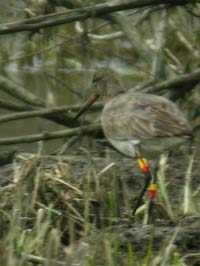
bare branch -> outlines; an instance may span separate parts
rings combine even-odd
[[[191,54],[195,57],[193,58],[199,59],[200,56],[199,53],[198,49],[194,49],[196,48],[191,44],[194,44],[190,41],[192,40],[188,40],[181,31],[180,28],[177,27],[172,19],[170,19],[169,22],[170,25],[173,30],[174,30],[178,40],[190,53]]]
[[[175,89],[181,89],[183,92],[187,90],[187,91],[193,89],[194,86],[200,82],[200,69],[197,69],[197,70],[188,74],[184,74],[176,77],[175,78],[166,80],[153,85],[151,84],[143,89],[144,92],[149,92],[147,93],[153,92],[153,93],[162,91],[163,90],[169,90],[173,91]],[[134,91],[135,91],[134,87],[133,90]],[[140,91],[140,86],[139,89]]]
[[[17,104],[8,100],[0,99],[0,108],[1,108],[13,111],[20,111],[31,110],[34,108],[29,107],[31,106],[25,105]]]
[[[29,110],[37,109],[39,107],[46,107],[47,103],[40,98],[29,92],[24,88],[16,84],[12,81],[2,76],[0,76],[0,89],[4,91],[10,95],[15,97],[15,98],[20,100],[28,105],[27,108]],[[67,126],[74,127],[79,125],[79,123],[72,118],[64,114],[58,116],[57,114],[46,114],[45,117],[59,124],[61,124]],[[18,107],[13,104],[13,107]]]
[[[16,83],[1,75],[0,76],[0,89],[20,100],[27,104],[33,105],[36,106],[40,106],[40,107],[44,106],[45,102],[40,99],[33,94],[29,92],[22,87],[16,84]]]
[[[26,136],[12,137],[4,138],[0,138],[0,145],[10,145],[22,143],[30,143],[39,141],[44,140],[50,140],[62,138],[69,137],[82,133],[90,135],[91,134],[101,129],[101,128],[100,124],[95,124],[93,125],[85,126],[72,129],[63,130],[51,132],[44,132],[39,134],[35,134]]]
[[[34,22],[34,19],[28,20],[23,20],[22,23],[18,22],[14,25],[2,25],[0,29],[0,35],[13,33],[25,31],[36,31],[40,29],[64,24],[82,20],[85,20],[89,18],[100,17],[114,12],[126,10],[153,6],[166,4],[171,5],[185,5],[192,2],[189,0],[170,0],[166,1],[160,0],[131,0],[124,2],[116,2],[116,1],[85,7],[73,9],[72,11],[68,11],[65,13],[57,13],[53,19],[49,18],[49,14],[46,18],[45,16],[39,18],[39,22]],[[199,3],[200,0],[193,0],[193,3]],[[35,21],[38,19],[34,17]],[[54,16],[54,14],[51,15]]]
[[[48,115],[54,115],[62,113],[75,112],[76,112],[80,109],[80,105],[76,105],[72,106],[64,106],[48,108],[38,109],[40,110],[27,111],[16,113],[9,114],[2,116],[0,116],[0,124],[3,123],[15,120],[37,117],[45,117]],[[95,104],[97,105],[93,106],[92,111],[97,110],[99,110],[102,106],[102,104]]]
[[[164,48],[166,44],[166,37],[168,22],[168,14],[167,9],[164,9],[162,15],[161,21],[156,34],[156,44],[154,56],[152,66],[152,74],[155,79],[158,80],[164,77],[165,76],[164,55]]]

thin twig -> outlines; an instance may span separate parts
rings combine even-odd
[[[46,264],[47,262],[47,264],[51,263],[49,264],[53,263],[53,265],[58,265],[62,266],[66,265],[65,263],[60,261],[54,260],[50,260],[46,258],[43,257],[30,254],[25,254],[27,253],[22,252],[23,257],[29,261],[35,264],[44,264],[42,263]]]
[[[0,99],[0,108],[1,108],[13,111],[20,111],[31,110],[34,108],[29,107],[31,106],[25,105],[17,104],[8,100]]]
[[[168,12],[167,8],[162,11],[162,16],[160,24],[158,27],[157,33],[156,36],[156,44],[154,56],[152,66],[152,76],[156,79],[154,80],[158,80],[164,76],[164,49],[166,42],[166,37],[168,22]]]
[[[4,91],[10,95],[13,96],[18,99],[27,104],[32,105],[39,107],[43,107],[45,104],[45,102],[28,91],[24,88],[7,78],[1,75],[0,76],[0,88],[3,92]]]
[[[26,136],[12,137],[4,138],[0,138],[0,145],[9,145],[23,143],[30,143],[39,141],[44,140],[51,140],[61,138],[70,137],[81,133],[85,134],[89,134],[89,135],[101,129],[100,124],[95,124],[93,125],[85,126],[72,129],[63,130],[51,132],[44,132],[39,134],[35,134]]]
[[[58,107],[46,108],[30,111],[30,110],[22,112],[17,113],[7,114],[3,116],[0,116],[0,123],[3,123],[15,120],[25,119],[29,118],[38,117],[45,117],[48,115],[54,115],[62,113],[66,113],[75,112],[79,110],[80,109],[80,105],[75,105],[71,106],[62,106]],[[101,102],[100,104],[95,104],[91,110],[93,111],[100,110],[102,106]]]
[[[42,109],[31,111],[24,111],[24,112],[8,114],[0,117],[0,123],[3,123],[15,120],[26,119],[26,118],[41,117],[47,115],[53,114],[57,114],[67,112],[71,111],[70,110],[70,108],[65,106],[60,106],[62,107],[57,107]]]
[[[179,89],[183,91],[184,91],[183,88],[187,88],[188,90],[192,90],[194,86],[200,82],[200,70],[198,67],[198,69],[188,74],[184,74],[171,79],[166,80],[153,85],[151,85],[147,87],[145,87],[143,91],[146,92],[150,93],[151,92],[159,92],[163,90],[170,90]],[[135,91],[134,88],[131,90]]]

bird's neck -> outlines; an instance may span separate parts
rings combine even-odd
[[[123,85],[118,83],[116,84],[117,83],[113,84],[114,83],[110,84],[109,84],[106,89],[107,90],[106,101],[109,100],[118,95],[125,93],[125,89]]]

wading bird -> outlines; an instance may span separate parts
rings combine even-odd
[[[116,149],[121,153],[132,158],[137,158],[138,164],[145,177],[145,183],[137,202],[133,210],[133,215],[134,215],[141,202],[143,196],[148,187],[149,192],[149,196],[152,201],[156,193],[156,183],[155,176],[152,176],[150,169],[147,162],[144,158],[151,158],[159,155],[192,138],[192,129],[189,123],[183,114],[173,102],[163,97],[150,94],[140,93],[131,91],[125,92],[124,88],[117,76],[115,72],[109,69],[102,68],[96,70],[93,77],[93,81],[94,88],[92,93],[88,100],[76,115],[74,119],[78,119],[100,96],[102,96],[105,104],[101,116],[101,121],[104,133],[107,139],[111,144]]]

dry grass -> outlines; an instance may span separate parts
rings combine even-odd
[[[114,163],[105,159],[86,157],[44,157],[30,156],[20,156],[12,166],[12,172],[9,165],[9,173],[7,177],[13,180],[0,189],[0,211],[1,215],[0,224],[0,265],[11,266],[20,265],[129,265],[162,265],[158,263],[164,254],[169,254],[164,265],[180,265],[181,256],[174,246],[172,234],[165,249],[154,247],[154,234],[146,235],[147,239],[140,247],[132,243],[134,238],[126,237],[126,232],[133,226],[137,226],[139,232],[142,227],[143,211],[139,212],[134,221],[130,214],[131,208],[137,197],[132,193],[141,187],[142,177],[137,171],[133,174],[132,169],[137,169],[136,165],[130,160],[123,159]],[[193,199],[197,200],[199,195],[197,186],[192,196],[192,184],[190,178],[192,174],[191,158],[185,166],[185,190],[182,189],[183,180],[174,179],[176,183],[181,183],[175,192],[180,194],[178,199],[172,198],[174,191],[169,188],[175,186],[169,179],[165,180],[164,176],[172,173],[167,168],[169,162],[165,161],[161,168],[159,175],[159,180],[161,188],[154,211],[154,222],[158,229],[160,223],[179,219],[185,214],[185,204],[190,204],[187,208],[193,215],[197,215],[198,201],[194,204]],[[179,208],[183,201],[184,208]],[[5,179],[6,171],[3,172]],[[173,206],[175,201],[177,206]],[[145,211],[144,207],[140,208]]]

